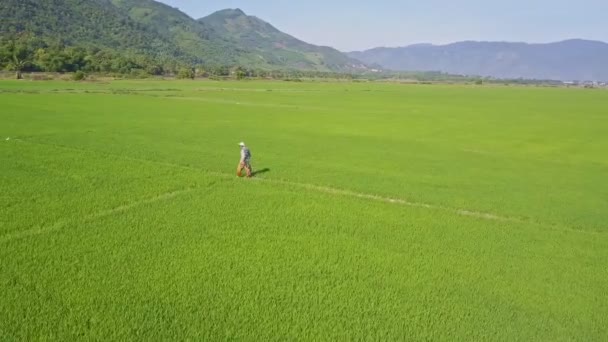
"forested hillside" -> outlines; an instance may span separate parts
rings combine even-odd
[[[324,72],[339,71],[352,71],[362,67],[360,63],[331,48],[310,45],[285,34],[259,19],[247,16],[239,10],[221,11],[205,19],[195,20],[177,9],[152,0],[3,0],[0,9],[0,68],[14,70],[60,72],[106,72],[156,75],[182,72],[187,78],[197,71],[223,75],[236,72],[247,74],[269,72],[273,70],[292,70]],[[261,27],[271,28],[272,35],[260,36],[258,31],[250,31],[251,27],[246,25],[232,26],[229,31],[225,26],[232,23],[225,15],[232,11],[240,12],[240,17]],[[254,33],[256,39],[253,43],[245,38]]]

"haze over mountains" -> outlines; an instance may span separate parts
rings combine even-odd
[[[462,42],[440,46],[428,44],[420,44],[397,48],[377,48],[361,52],[352,52],[348,55],[364,62],[378,64],[385,68],[394,70],[439,71],[454,74],[488,76],[499,78],[517,78],[538,79],[608,81],[608,44],[596,41],[580,40],[568,40],[560,42],[547,44],[536,44],[497,42]]]
[[[347,72],[367,71],[371,68],[382,68],[399,71],[438,71],[455,74],[490,76],[498,78],[517,78],[608,81],[608,44],[594,41],[572,40],[549,44],[474,42],[462,42],[442,46],[428,45],[415,45],[399,48],[377,48],[360,52],[343,53],[335,49],[307,43],[280,31],[260,18],[248,15],[238,9],[226,9],[197,20],[175,8],[152,0],[3,0],[0,9],[0,38],[29,34],[49,45],[58,44],[111,51],[117,54],[150,58],[165,64],[173,62],[185,65],[220,66],[241,66],[249,68]]]

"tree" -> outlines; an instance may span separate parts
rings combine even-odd
[[[204,67],[200,66],[197,66],[195,69],[195,74],[199,76],[200,77],[208,77],[209,75],[207,71]]]
[[[75,72],[72,77],[74,81],[81,81],[85,79],[86,78],[86,74],[82,71],[78,70],[80,71]]]
[[[148,74],[153,75],[162,75],[164,71],[162,66],[155,63],[148,63],[145,69]]]
[[[7,48],[9,52],[7,53],[11,54],[9,62],[7,66],[8,69],[16,72],[16,79],[22,79],[22,72],[31,64],[30,60],[33,54],[30,48],[26,42],[18,41],[20,42],[12,41],[8,44]]]
[[[238,66],[238,67],[234,69],[234,73],[235,77],[237,80],[241,80],[245,78],[247,75],[245,69],[240,66]]]
[[[9,64],[8,68],[11,70],[16,72],[16,77],[19,81],[23,78],[22,73],[24,70],[30,63],[24,59],[20,59],[17,55],[13,55],[13,59]]]
[[[193,79],[195,78],[195,74],[193,69],[191,68],[181,68],[178,73],[177,76],[178,79]]]

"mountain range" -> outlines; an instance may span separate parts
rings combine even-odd
[[[378,64],[387,69],[402,71],[439,71],[452,74],[482,76],[512,79],[523,78],[527,79],[595,81],[608,81],[608,44],[602,42],[576,39],[546,44],[511,43],[505,42],[480,42],[468,41],[445,45],[420,44],[396,48],[377,48],[360,52],[351,52],[347,55],[369,64]]]
[[[239,9],[222,10],[200,19],[195,19],[175,8],[153,0],[0,0],[0,46],[10,46],[10,39],[26,35],[42,41],[32,45],[34,54],[38,47],[71,46],[84,48],[94,54],[96,50],[110,51],[115,56],[126,56],[135,61],[141,58],[164,65],[177,64],[184,66],[241,66],[254,69],[277,70],[289,69],[328,72],[354,72],[381,69],[416,72],[437,71],[450,74],[507,78],[608,81],[608,44],[595,41],[571,40],[548,44],[467,41],[446,45],[420,44],[397,48],[377,48],[365,51],[344,53],[330,47],[318,46],[304,42],[279,30],[258,17],[248,15]]]

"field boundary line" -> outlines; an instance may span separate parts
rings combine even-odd
[[[596,231],[583,230],[561,225],[549,223],[549,224],[522,217],[505,216],[493,213],[477,211],[472,209],[457,208],[412,201],[400,198],[396,198],[359,192],[314,184],[295,182],[281,179],[265,178],[253,178],[254,181],[282,184],[304,188],[324,193],[358,198],[406,206],[439,210],[450,212],[457,215],[462,216],[493,221],[514,222],[528,222],[556,230],[589,234],[605,234],[604,232]],[[146,163],[184,169],[190,171],[203,172],[207,174],[229,179],[233,179],[235,175],[222,172],[216,171],[168,162],[124,156],[105,152],[62,145],[50,143],[43,143],[24,140],[20,140],[20,142],[37,145],[48,146],[80,152],[89,153],[131,161]]]
[[[491,213],[481,212],[473,210],[453,208],[419,202],[410,201],[399,198],[394,198],[342,189],[332,187],[313,184],[296,182],[279,179],[265,178],[252,178],[256,181],[274,183],[295,186],[329,194],[348,196],[382,202],[402,205],[406,206],[449,211],[459,215],[497,221],[524,222],[521,218],[503,216]],[[80,152],[90,153],[132,161],[141,162],[180,168],[192,171],[204,172],[211,175],[229,178],[234,178],[231,174],[167,162],[138,158],[129,157],[110,153],[56,144],[35,142],[21,140],[21,142],[32,144],[55,147]]]
[[[20,239],[24,238],[48,233],[61,230],[70,224],[79,223],[86,223],[114,215],[114,214],[126,212],[146,204],[154,203],[171,199],[203,188],[204,187],[189,187],[183,189],[167,192],[162,194],[125,204],[109,209],[107,209],[92,213],[80,218],[68,219],[60,220],[48,226],[38,227],[6,234],[6,235],[0,237],[0,243],[9,242],[16,239]],[[208,185],[213,185],[214,181]]]
[[[218,104],[231,105],[235,106],[256,107],[276,108],[293,109],[318,110],[322,111],[330,109],[325,107],[303,106],[292,104],[283,104],[261,103],[247,102],[228,100],[220,100],[212,99],[201,97],[177,96],[170,96],[164,97],[160,97],[172,100],[197,101]]]
[[[264,178],[252,178],[257,181],[295,186],[324,193],[338,195],[346,196],[406,206],[449,211],[458,215],[490,220],[499,221],[524,222],[522,218],[504,216],[492,213],[483,212],[467,209],[452,208],[420,202],[411,201],[400,198],[395,198],[359,192],[314,184],[294,182],[280,179]],[[44,143],[21,140],[26,143],[53,147],[80,152],[89,153],[131,161],[149,163],[153,164],[179,168],[192,171],[202,172],[220,177],[233,178],[233,175],[225,173],[173,163],[146,159],[129,157],[110,153],[50,143]]]
[[[419,202],[411,201],[404,199],[371,194],[342,189],[337,188],[306,183],[302,183],[276,179],[271,179],[267,178],[263,179],[259,178],[254,180],[262,182],[267,182],[295,186],[311,190],[328,194],[338,195],[358,198],[412,207],[449,211],[462,216],[466,216],[490,220],[518,222],[523,222],[521,218],[502,216],[496,214],[469,210],[459,209]]]
[[[420,202],[411,201],[404,199],[371,194],[318,185],[305,183],[294,182],[280,179],[262,178],[253,178],[253,180],[261,182],[275,183],[293,186],[333,195],[345,196],[399,205],[411,207],[439,210],[466,217],[494,221],[518,223],[529,223],[544,227],[554,231],[560,231],[587,234],[596,234],[603,235],[607,233],[602,231],[577,229],[568,226],[551,223],[540,222],[530,218],[511,216],[506,216],[493,213],[431,204]]]

